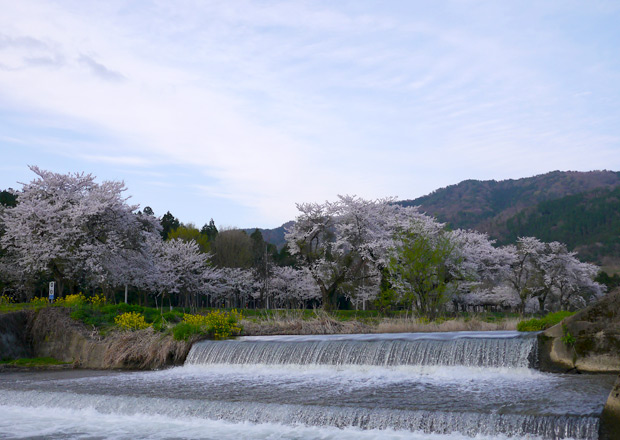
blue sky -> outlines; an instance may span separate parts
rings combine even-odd
[[[526,177],[554,170],[620,169],[620,3],[616,1],[339,1],[62,1],[0,0],[0,190],[34,178],[27,164],[59,172],[89,171],[102,180],[124,180],[133,203],[152,207],[158,216],[169,210],[183,221],[203,225],[212,217],[219,226],[275,227],[296,216],[295,202],[334,200],[337,194],[354,194],[367,198],[394,196],[408,200],[465,179],[502,179]]]

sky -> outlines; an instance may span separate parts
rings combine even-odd
[[[555,170],[620,170],[620,1],[473,1],[457,0],[308,1],[178,0],[172,1],[0,0],[0,189],[15,188],[35,178],[29,164],[60,173],[87,172],[102,180],[124,180],[131,203],[151,207],[159,217],[169,211],[183,222],[201,226],[212,218],[219,227],[276,227],[297,216],[296,203],[333,200],[341,193],[370,199],[392,196],[409,200],[466,179],[495,180],[527,177]]]

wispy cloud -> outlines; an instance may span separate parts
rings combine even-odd
[[[265,1],[205,2],[49,2],[26,0],[3,5],[0,21],[0,111],[34,115],[28,122],[36,137],[16,128],[4,138],[29,140],[83,163],[135,168],[165,173],[158,185],[178,186],[179,178],[164,170],[184,170],[193,177],[183,181],[203,198],[193,208],[221,199],[253,211],[258,222],[274,224],[294,216],[294,201],[330,199],[339,193],[355,193],[369,198],[394,194],[411,198],[462,178],[513,177],[556,168],[620,168],[620,157],[608,154],[618,149],[620,102],[618,57],[611,56],[620,33],[611,23],[619,10],[605,2],[589,7],[572,4],[555,15],[559,6],[534,2],[517,5],[487,1],[468,3],[389,2],[378,7],[365,3]]]
[[[99,63],[90,57],[85,55],[80,55],[78,61],[82,64],[88,67],[92,72],[92,73],[101,78],[108,81],[121,81],[125,79],[123,75],[117,72],[111,70],[102,64]]]

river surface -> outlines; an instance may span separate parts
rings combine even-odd
[[[456,333],[305,336],[247,337],[232,341],[205,341],[195,345],[183,367],[147,372],[122,372],[73,370],[0,374],[0,438],[5,439],[309,439],[428,439],[445,440],[468,439],[598,439],[598,418],[616,377],[608,375],[567,375],[543,373],[536,370],[536,337],[512,332],[460,332]]]

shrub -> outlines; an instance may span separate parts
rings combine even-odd
[[[562,326],[563,335],[561,339],[567,346],[574,346],[576,342],[576,338],[569,332],[567,326],[563,323]]]
[[[0,305],[9,304],[14,302],[13,298],[7,295],[3,295],[1,296],[0,297]]]
[[[114,319],[115,324],[124,330],[131,330],[131,331],[144,329],[150,326],[145,320],[144,315],[134,312],[129,312],[116,316]]]
[[[195,335],[202,335],[204,334],[199,327],[185,322],[181,322],[176,325],[172,330],[174,339],[177,340],[187,340],[191,337]]]
[[[576,312],[562,311],[557,312],[548,314],[542,318],[533,318],[528,320],[522,321],[517,324],[517,331],[541,331],[551,327],[557,324],[567,317],[571,316]]]
[[[106,299],[104,295],[102,294],[95,294],[95,295],[88,299],[88,300],[93,306],[100,307],[106,304]]]
[[[86,303],[87,301],[85,297],[81,292],[77,294],[68,295],[63,298],[59,298],[55,301],[55,305],[72,308],[80,306]]]
[[[235,310],[230,311],[232,312],[216,311],[211,312],[206,315],[200,315],[184,314],[183,321],[175,326],[173,330],[173,335],[176,340],[186,340],[195,335],[203,335],[212,337],[215,339],[224,339],[240,333],[242,329],[239,323],[243,318],[241,314]]]

